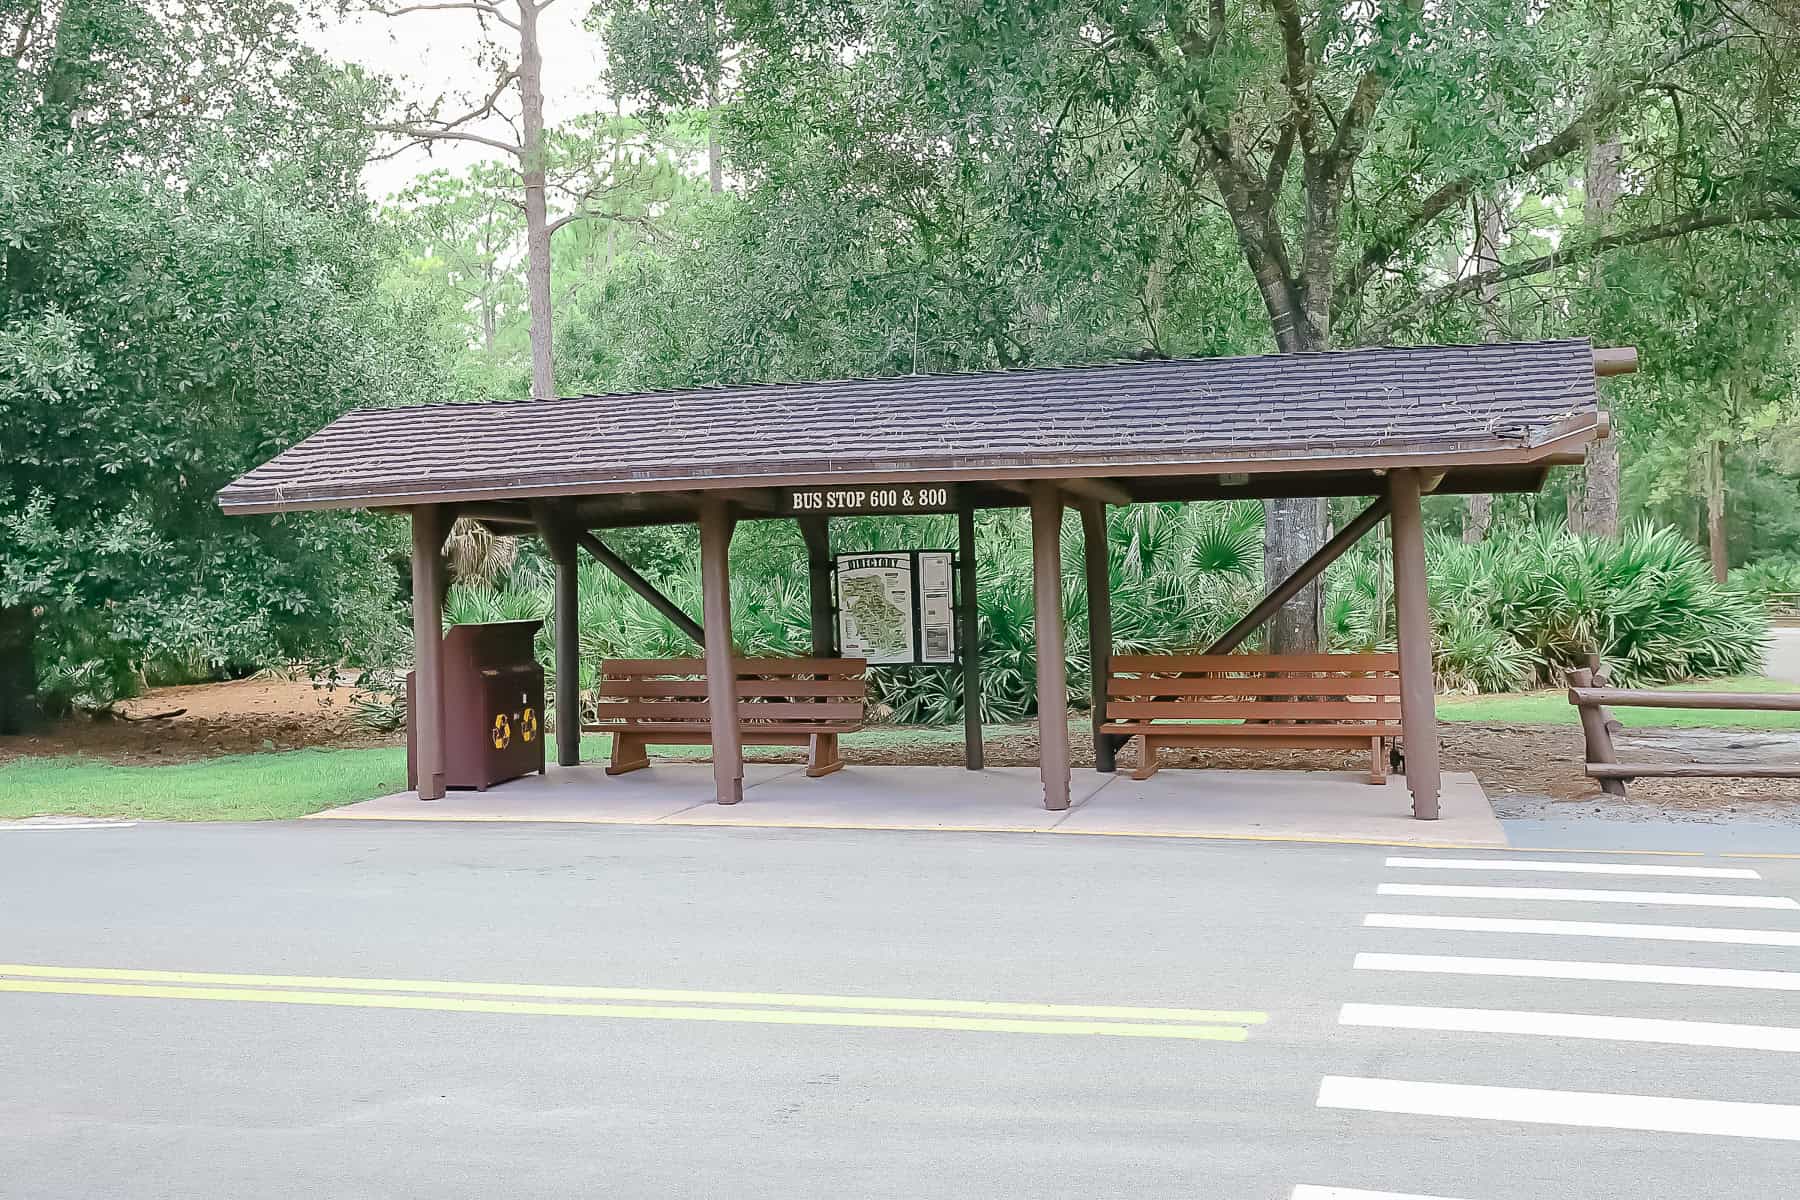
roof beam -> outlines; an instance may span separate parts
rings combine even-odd
[[[1595,347],[1592,352],[1595,377],[1607,377],[1633,373],[1637,371],[1639,363],[1638,353],[1636,347],[1625,347],[1607,348]]]

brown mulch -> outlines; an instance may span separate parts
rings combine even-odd
[[[316,747],[365,747],[403,744],[400,735],[370,734],[356,729],[346,716],[347,691],[325,692],[305,680],[258,679],[157,689],[119,707],[127,717],[184,709],[180,716],[147,720],[69,718],[31,735],[0,738],[0,762],[19,757],[82,755],[128,765],[182,762],[225,755]],[[1443,768],[1474,773],[1492,798],[1541,797],[1560,805],[1600,799],[1602,792],[1583,772],[1581,732],[1577,726],[1549,725],[1442,723]],[[1710,811],[1800,804],[1800,780],[1699,779],[1695,780],[1641,780],[1631,783],[1631,802],[1666,810]],[[1367,767],[1367,754],[1334,751],[1209,749],[1165,753],[1165,765],[1238,769],[1357,770]],[[853,744],[844,753],[851,763],[891,765],[958,765],[963,761],[960,739],[898,747]],[[987,738],[984,755],[990,766],[1035,766],[1038,760],[1035,730],[1021,726]],[[1076,766],[1092,766],[1091,745],[1078,727],[1072,748]],[[756,758],[794,760],[792,752],[759,750]],[[1660,731],[1678,738],[1687,731]]]

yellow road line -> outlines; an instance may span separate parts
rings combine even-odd
[[[1084,1005],[671,989],[381,979],[75,967],[0,963],[0,975],[59,980],[100,980],[183,985],[230,985],[463,995],[517,996],[544,999],[605,1000],[853,1009],[875,1011],[958,1013],[978,1016],[1118,1019],[1247,1025],[1266,1023],[1267,1015],[1261,1012],[1107,1005]]]
[[[276,989],[178,987],[40,980],[0,980],[0,992],[285,1004],[390,1009],[765,1024],[1125,1037],[1242,1042],[1249,1032],[1238,1026],[1038,1020],[770,1009],[562,1003]]]

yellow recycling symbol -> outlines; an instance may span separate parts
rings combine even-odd
[[[523,741],[529,743],[533,741],[538,733],[539,724],[537,715],[532,707],[526,707],[523,712],[520,723],[520,730]]]
[[[499,713],[495,715],[492,733],[492,744],[497,750],[506,748],[510,743],[512,732],[510,723],[505,713]]]

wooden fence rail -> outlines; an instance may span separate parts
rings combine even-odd
[[[1612,737],[1622,726],[1612,715],[1611,706],[1744,711],[1800,711],[1800,693],[1789,694],[1652,691],[1607,687],[1593,666],[1567,672],[1569,701],[1578,708],[1586,746],[1586,774],[1599,780],[1603,790],[1613,795],[1626,795],[1626,780],[1643,777],[1699,778],[1720,777],[1757,778],[1800,778],[1800,764],[1738,763],[1666,763],[1618,761]]]

